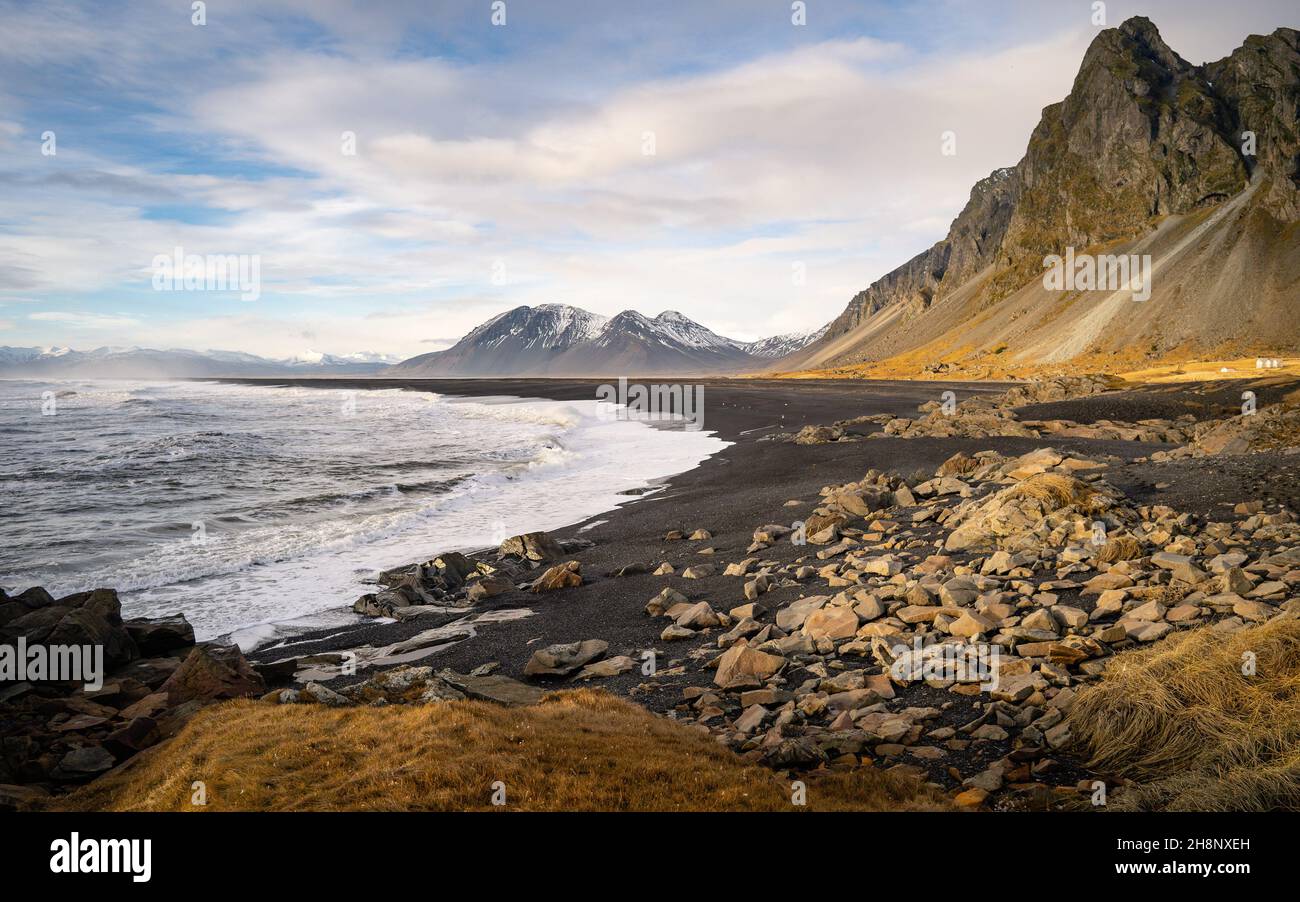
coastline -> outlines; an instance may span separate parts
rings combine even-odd
[[[242,676],[238,695],[260,695],[266,703],[314,702],[332,708],[478,698],[529,708],[551,690],[598,690],[728,746],[748,762],[795,773],[832,762],[917,778],[963,807],[1019,808],[1079,804],[1079,788],[1097,777],[1062,747],[1061,708],[1116,655],[1254,623],[1284,624],[1300,558],[1295,447],[1268,443],[1217,456],[1193,448],[1223,424],[1254,419],[1233,416],[1239,384],[1098,389],[1098,384],[1016,386],[862,381],[765,385],[707,381],[705,429],[733,443],[639,499],[549,533],[559,547],[538,562],[503,563],[494,548],[471,555],[487,577],[504,566],[505,586],[478,595],[448,594],[446,602],[410,601],[412,615],[305,631],[229,659]],[[953,551],[954,526],[974,508],[1009,497],[1040,477],[1073,485],[1070,498],[1104,498],[1114,529],[1134,530],[1116,564],[1065,528],[1095,517],[1090,506],[1052,509],[1024,534],[1024,558],[991,547]],[[893,677],[881,650],[923,637],[1011,647],[1009,690]],[[511,380],[511,397],[575,400],[595,391],[596,381]],[[1209,599],[1221,580],[1211,556],[1235,547],[1249,549],[1232,579],[1251,601]],[[539,653],[599,645],[591,669],[536,670]],[[737,683],[721,662],[747,654],[779,661],[778,673]],[[1255,384],[1269,424],[1293,402],[1294,382]],[[447,384],[423,380],[329,380],[325,386],[450,391]],[[1180,560],[1178,596],[1202,601],[1169,612],[1155,601],[1171,588],[1159,557]],[[1102,608],[1091,581],[1136,587],[1121,605]],[[416,681],[422,696],[387,695],[389,676]],[[477,380],[462,390],[500,397],[508,391],[499,380]],[[582,578],[538,590],[541,574],[566,569]],[[179,669],[187,672],[218,651],[201,642]],[[808,524],[807,545],[780,538],[800,521]],[[952,415],[936,409],[947,390],[961,403]],[[636,665],[650,652],[657,664],[649,673]],[[451,550],[431,546],[425,562]],[[704,619],[683,626],[692,610]]]

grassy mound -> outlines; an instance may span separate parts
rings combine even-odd
[[[1072,733],[1090,759],[1090,768],[1138,781],[1115,798],[1113,807],[1143,810],[1247,810],[1300,809],[1300,619],[1283,615],[1259,626],[1224,635],[1204,628],[1116,657],[1099,685],[1082,692],[1071,711]],[[1248,677],[1241,670],[1252,654],[1256,673]]]
[[[549,694],[538,706],[513,708],[468,701],[417,706],[330,708],[317,705],[274,706],[250,701],[230,702],[201,711],[175,738],[60,801],[66,810],[397,810],[490,810],[494,782],[505,783],[507,810],[759,811],[793,809],[790,783],[767,769],[747,763],[710,738],[599,690]],[[950,807],[945,797],[907,775],[864,768],[806,777],[808,810],[940,810]],[[191,805],[192,782],[206,783],[207,807]]]

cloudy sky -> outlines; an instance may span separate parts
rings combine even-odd
[[[918,3],[806,0],[806,24],[795,25],[789,0],[623,1],[504,0],[505,24],[495,25],[493,0],[394,2],[371,0],[209,0],[200,26],[189,0],[133,0],[127,3],[0,2],[0,345],[140,346],[235,349],[273,356],[369,350],[405,356],[445,347],[479,321],[518,304],[569,303],[602,313],[677,309],[724,334],[743,339],[817,327],[837,314],[856,291],[943,236],[977,179],[1018,161],[1042,107],[1064,97],[1095,27],[1089,0]],[[1193,63],[1223,57],[1248,34],[1295,24],[1291,0],[1107,2],[1108,25],[1138,13],[1153,19],[1170,45]],[[257,255],[261,296],[243,301],[238,292],[154,290],[154,259],[179,247],[191,255]],[[957,154],[943,155],[941,135],[955,132]]]

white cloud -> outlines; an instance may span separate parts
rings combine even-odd
[[[129,313],[66,314],[58,309],[17,321],[25,336],[43,323],[39,341],[68,343],[67,331],[165,346],[232,347],[280,357],[313,346],[344,353],[361,347],[412,355],[450,341],[493,313],[521,303],[566,302],[598,311],[678,309],[725,334],[745,338],[814,327],[836,316],[853,294],[942,236],[976,180],[1019,159],[1042,107],[1065,96],[1093,30],[1079,4],[1021,4],[1009,15],[1001,48],[963,43],[963,16],[993,14],[953,9],[938,46],[865,37],[821,41],[726,61],[741,45],[681,60],[680,75],[602,79],[642,72],[664,48],[650,41],[633,65],[592,64],[604,25],[570,9],[578,33],[538,56],[460,52],[452,60],[419,55],[401,43],[411,22],[465,32],[452,6],[433,16],[419,3],[374,10],[361,3],[296,0],[289,7],[331,35],[294,49],[253,0],[228,0],[206,29],[195,29],[167,3],[134,5],[112,29],[89,12],[59,5],[8,12],[0,65],[53,86],[50,63],[85,67],[88,82],[114,99],[144,99],[152,111],[131,123],[202,151],[216,166],[175,166],[61,137],[58,158],[0,154],[0,302],[30,299],[61,306],[109,292]],[[262,259],[263,298],[254,308],[214,295],[161,297],[149,290],[150,260],[178,245],[193,253],[257,253]],[[1220,56],[1240,42],[1233,9],[1155,0],[1152,14],[1176,50]],[[41,110],[0,95],[0,150],[40,131]],[[223,214],[187,223],[146,214],[156,204],[204,206]],[[940,134],[957,132],[958,156],[940,154]],[[341,153],[343,131],[356,132],[358,155]],[[1252,22],[1280,15],[1271,2],[1250,14]],[[793,263],[806,266],[806,285],[792,284]],[[496,263],[506,265],[507,285],[490,281]],[[1112,24],[1131,12],[1120,2],[1110,4]],[[653,133],[654,155],[643,154],[647,132]],[[753,8],[737,3],[723,17]]]

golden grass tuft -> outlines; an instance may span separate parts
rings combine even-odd
[[[1112,807],[1139,810],[1256,811],[1300,808],[1300,619],[1285,614],[1264,624],[1224,635],[1205,627],[1114,658],[1099,684],[1082,692],[1070,712],[1072,733],[1094,770],[1137,781],[1112,799]],[[1255,656],[1255,676],[1241,673],[1248,652]]]
[[[1052,473],[1039,473],[1026,478],[1011,488],[1006,495],[1006,499],[1029,498],[1037,501],[1050,511],[1073,505],[1083,512],[1088,513],[1104,509],[1104,497],[1089,485],[1071,476]]]
[[[1098,552],[1096,560],[1101,563],[1110,563],[1133,560],[1143,556],[1143,547],[1137,539],[1131,536],[1114,536],[1109,539]]]
[[[174,738],[57,803],[64,810],[224,811],[304,811],[315,810],[452,811],[491,810],[492,783],[503,781],[509,810],[560,811],[794,811],[789,782],[768,769],[748,763],[707,736],[596,689],[549,694],[538,706],[513,708],[471,701],[412,706],[341,708],[234,701],[203,710]],[[865,767],[807,775],[807,810],[945,810],[952,806],[940,792],[907,775]],[[198,779],[206,783],[207,807],[191,806],[191,784]]]

